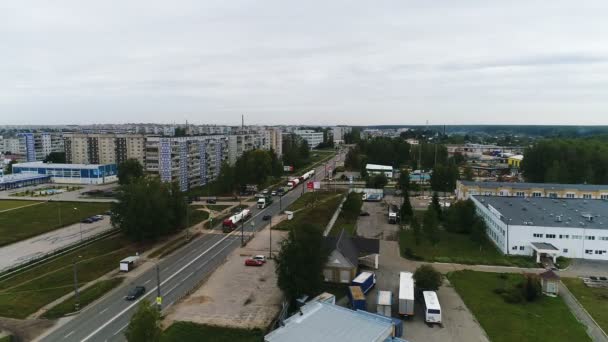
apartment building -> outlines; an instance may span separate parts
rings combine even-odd
[[[231,165],[235,164],[237,159],[244,153],[251,150],[258,149],[269,149],[269,144],[266,143],[265,138],[265,134],[255,133],[243,133],[239,134],[233,134],[228,136],[228,161]]]
[[[457,199],[462,200],[467,199],[471,196],[490,196],[513,197],[536,197],[579,199],[608,199],[608,185],[576,184],[535,183],[519,183],[497,182],[479,182],[462,180],[457,182],[456,190],[455,191]]]
[[[193,187],[204,185],[216,179],[220,171],[223,162],[228,160],[228,138],[224,135],[210,135],[208,136],[166,137],[150,137],[146,138],[145,158],[146,162],[145,168],[148,173],[157,174],[163,182],[177,182],[181,190],[185,191]]]
[[[282,130],[278,128],[267,128],[264,132],[265,137],[264,138],[264,149],[269,150],[273,150],[279,158],[282,156],[282,146],[283,142],[282,135]]]
[[[17,134],[17,146],[11,146],[11,150],[17,147],[17,151],[11,151],[25,156],[26,162],[43,161],[46,156],[52,152],[63,152],[64,149],[62,137],[60,133],[42,132],[35,132],[33,133],[21,133]]]
[[[576,258],[600,260],[608,260],[608,201],[595,201],[583,199],[526,198],[489,196],[471,196],[477,212],[484,220],[488,227],[486,232],[489,240],[493,242],[502,253],[510,255],[522,255],[535,256],[538,263],[544,257],[552,258],[555,263],[556,258],[560,256],[571,258]]]
[[[337,127],[332,127],[332,130],[333,140],[335,144],[340,144],[344,143],[344,135],[351,132],[352,131],[352,127],[342,126],[335,126]]]
[[[72,164],[119,164],[128,159],[137,159],[143,166],[145,163],[145,136],[140,134],[106,133],[66,133],[64,136],[64,147],[66,155],[66,162]]]
[[[317,132],[313,130],[295,130],[294,133],[295,134],[305,140],[308,144],[310,149],[312,149],[316,147],[323,142],[323,132]]]

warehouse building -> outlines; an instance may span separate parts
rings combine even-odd
[[[373,175],[384,174],[388,179],[392,179],[393,177],[393,167],[391,166],[384,165],[370,164],[366,164],[366,169],[367,173],[371,176]]]
[[[46,175],[32,174],[16,174],[2,175],[0,172],[0,191],[15,189],[28,186],[33,186],[50,182],[50,176]]]
[[[92,164],[60,164],[37,162],[27,162],[13,165],[13,174],[30,175],[39,175],[50,176],[50,181],[56,183],[79,184],[104,184],[117,181],[117,169],[116,164],[108,164],[104,165]]]
[[[544,256],[554,260],[559,256],[574,258],[601,260],[608,260],[608,201],[579,199],[527,198],[491,196],[471,196],[478,214],[483,218],[487,225],[487,236],[498,248],[503,254],[535,256],[538,262]]]
[[[576,184],[533,183],[486,182],[479,182],[462,180],[457,182],[456,190],[455,191],[457,199],[462,200],[467,199],[472,196],[532,197],[536,198],[541,197],[571,199],[608,199],[608,185]]]

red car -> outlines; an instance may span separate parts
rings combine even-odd
[[[258,260],[249,258],[245,260],[245,266],[261,266],[265,263],[260,260]]]

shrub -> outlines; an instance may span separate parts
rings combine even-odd
[[[435,291],[441,286],[442,280],[442,274],[429,265],[422,265],[415,270],[413,277],[416,283],[416,287],[423,290],[430,290]]]
[[[494,293],[500,295],[504,294],[507,291],[503,288],[497,288],[493,290]]]
[[[520,290],[516,288],[512,288],[510,289],[505,291],[502,295],[503,298],[505,302],[513,304],[521,303],[524,299]]]
[[[538,275],[527,275],[526,278],[522,284],[522,294],[528,302],[532,302],[539,298],[542,294],[542,287]]]

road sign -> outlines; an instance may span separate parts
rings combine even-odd
[[[156,304],[158,305],[162,305],[162,297],[156,297]]]
[[[313,182],[307,182],[307,189],[312,189],[310,190],[314,189],[314,185]]]
[[[317,181],[315,181],[314,184],[314,189],[320,189],[321,187],[321,182]]]

